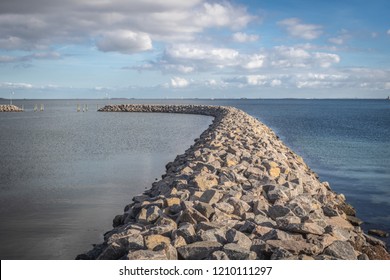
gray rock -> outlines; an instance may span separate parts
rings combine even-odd
[[[225,230],[218,228],[220,229],[211,229],[204,231],[203,230],[198,232],[197,235],[199,237],[201,241],[214,241],[223,244],[227,243],[226,234]]]
[[[233,198],[228,199],[228,201],[226,201],[234,207],[234,212],[232,212],[236,215],[241,216],[245,213],[251,209],[250,205],[247,203],[236,198],[232,197]]]
[[[266,193],[268,200],[272,203],[273,203],[278,200],[285,201],[289,200],[288,199],[288,197],[286,194],[283,190],[281,186],[277,186],[271,185]]]
[[[201,213],[204,216],[209,219],[215,212],[214,208],[209,204],[207,203],[202,202],[199,202],[195,205],[195,209]]]
[[[166,260],[168,259],[164,251],[163,250],[159,251],[143,250],[139,250],[137,251],[131,252],[127,255],[127,259],[130,260]]]
[[[209,222],[202,222],[196,225],[196,231],[203,230],[205,231],[211,229],[217,229],[223,227],[223,225],[221,224]]]
[[[130,250],[136,250],[143,249],[144,247],[144,241],[142,235],[136,234],[137,235],[132,235],[127,238],[127,249]]]
[[[389,237],[389,233],[386,232],[382,230],[374,229],[370,229],[369,231],[368,229],[368,234],[373,235],[384,238]]]
[[[268,202],[263,198],[261,199],[255,199],[253,202],[253,213],[256,215],[260,215],[258,214],[265,215],[265,211],[268,211],[269,207]]]
[[[113,227],[117,227],[123,225],[123,215],[116,215],[113,220]]]
[[[123,257],[127,252],[126,248],[123,246],[115,242],[105,248],[103,252],[101,253],[97,259],[102,260],[117,260]]]
[[[199,222],[208,222],[209,220],[198,211],[195,209],[189,208],[191,209],[185,209],[178,218],[177,221],[178,225],[180,223],[187,222],[193,224],[195,224]]]
[[[165,254],[167,259],[170,260],[176,260],[178,259],[178,255],[177,251],[175,247],[169,244],[165,243],[162,243],[158,245],[152,250],[155,251],[163,251]]]
[[[226,236],[227,242],[231,243],[235,243],[248,250],[249,250],[252,245],[252,242],[250,238],[245,235],[245,234],[234,229],[230,229],[226,232]]]
[[[337,216],[339,215],[337,211],[329,206],[323,206],[322,209],[324,213],[325,216],[332,217]]]
[[[368,243],[375,246],[378,245],[384,247],[386,247],[386,243],[385,242],[381,240],[376,238],[369,235],[364,234],[364,237]]]
[[[173,230],[177,229],[177,225],[176,222],[169,218],[165,217],[161,217],[155,222],[154,226],[149,229],[149,233],[152,234],[160,234],[166,236],[170,236]]]
[[[360,254],[357,259],[360,260],[369,260],[369,258],[366,254],[362,253],[364,254]]]
[[[324,250],[324,254],[327,255],[332,256],[338,259],[349,260],[356,260],[357,258],[354,249],[350,243],[345,241],[340,241],[336,240],[329,246]]]
[[[216,203],[215,207],[222,211],[223,212],[228,214],[232,214],[234,211],[234,207],[230,204],[226,202],[219,202],[221,203]]]
[[[288,251],[292,254],[296,255],[303,254],[314,255],[312,254],[318,253],[319,249],[314,245],[303,241],[287,240],[269,240],[265,242],[272,248],[282,248]]]
[[[253,231],[256,227],[257,226],[256,223],[252,222],[253,221],[246,220],[243,225],[239,227],[239,231],[242,232],[252,233]]]
[[[238,244],[234,243],[229,243],[225,245],[224,244],[223,250],[226,254],[230,260],[252,260],[256,259],[256,253],[249,251],[249,249],[243,247]]]
[[[143,208],[142,208],[137,218],[137,221],[140,223],[152,223],[156,221],[160,216],[161,215],[161,211],[159,207],[157,206],[149,206],[151,207]]]
[[[211,254],[210,260],[229,260],[229,258],[225,252],[223,251],[216,251]]]
[[[174,232],[172,237],[174,238],[177,236],[182,236],[185,240],[187,243],[191,243],[195,241],[196,239],[195,229],[193,225],[190,223],[182,223],[179,228],[175,231]]]
[[[198,188],[203,191],[205,191],[213,187],[218,185],[218,181],[216,178],[216,176],[209,173],[203,172],[200,173],[195,175],[193,179],[194,185]]]
[[[291,210],[288,208],[281,205],[273,205],[275,206],[271,206],[268,210],[268,213],[271,218],[275,220],[277,219],[275,218],[283,217],[291,213]]]
[[[287,231],[300,233],[307,234],[312,234],[321,235],[325,232],[324,228],[321,227],[314,223],[303,223],[299,224],[289,224],[282,227],[280,228]]]
[[[257,225],[266,226],[271,228],[276,226],[276,222],[271,219],[271,218],[261,215],[256,215],[254,221]]]
[[[206,190],[200,198],[199,200],[202,202],[207,203],[212,205],[212,204],[216,203],[222,198],[223,194],[218,191],[213,189],[208,189],[210,190]]]
[[[347,216],[347,220],[353,225],[355,226],[359,226],[364,223],[363,222],[361,219],[360,219],[354,216]]]
[[[275,248],[270,258],[272,260],[279,260],[288,259],[292,257],[293,255],[287,250],[283,248]]]
[[[189,260],[198,260],[205,259],[210,256],[213,252],[218,251],[222,248],[222,244],[218,243],[219,242],[207,241],[200,241],[194,243],[177,248],[177,250],[182,259]]]

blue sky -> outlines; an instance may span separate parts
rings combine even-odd
[[[1,0],[0,5],[0,97],[7,98],[14,92],[14,98],[102,98],[106,97],[167,98],[237,98],[241,97],[254,98],[384,98],[390,94],[390,1],[384,0],[363,1],[359,0],[335,1],[293,0],[236,1],[170,0],[159,1],[93,0]]]

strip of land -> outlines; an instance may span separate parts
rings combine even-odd
[[[0,105],[0,112],[21,112],[24,111],[20,108],[14,105]]]
[[[104,234],[104,242],[95,246],[89,252],[79,255],[76,259],[211,259],[215,260],[292,259],[316,259],[320,260],[337,259],[390,259],[384,242],[364,233],[360,227],[361,221],[357,218],[354,208],[346,202],[345,195],[334,193],[327,182],[320,182],[317,175],[304,163],[302,158],[286,147],[268,127],[244,112],[231,107],[194,105],[109,105],[99,110],[105,112],[154,112],[196,114],[214,116],[214,121],[185,153],[166,165],[166,173],[144,193],[134,197],[121,214],[113,219],[113,229]]]

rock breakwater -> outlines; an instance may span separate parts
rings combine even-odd
[[[24,111],[20,108],[14,105],[0,105],[0,112],[21,112]]]
[[[166,173],[145,192],[134,197],[121,214],[113,219],[113,229],[104,234],[104,242],[95,246],[87,253],[79,255],[77,259],[210,259],[216,260],[291,259],[390,259],[384,243],[380,240],[365,234],[358,225],[354,208],[345,201],[345,197],[332,191],[327,182],[320,182],[317,175],[304,163],[303,159],[286,147],[268,127],[242,111],[232,107],[189,105],[109,105],[99,110],[106,112],[155,112],[197,114],[213,116],[214,121],[185,153],[166,165]]]

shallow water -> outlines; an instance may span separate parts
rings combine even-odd
[[[150,187],[153,181],[164,173],[166,163],[173,160],[177,154],[183,153],[208,126],[213,121],[210,117],[191,115],[149,114],[137,113],[128,114],[120,113],[104,113],[93,111],[76,113],[76,107],[68,101],[52,101],[47,103],[43,112],[5,113],[0,114],[0,219],[1,223],[0,238],[0,259],[74,259],[76,255],[92,248],[90,244],[101,242],[103,233],[112,228],[112,220],[115,215],[123,213],[124,206],[130,202],[132,197]]]

